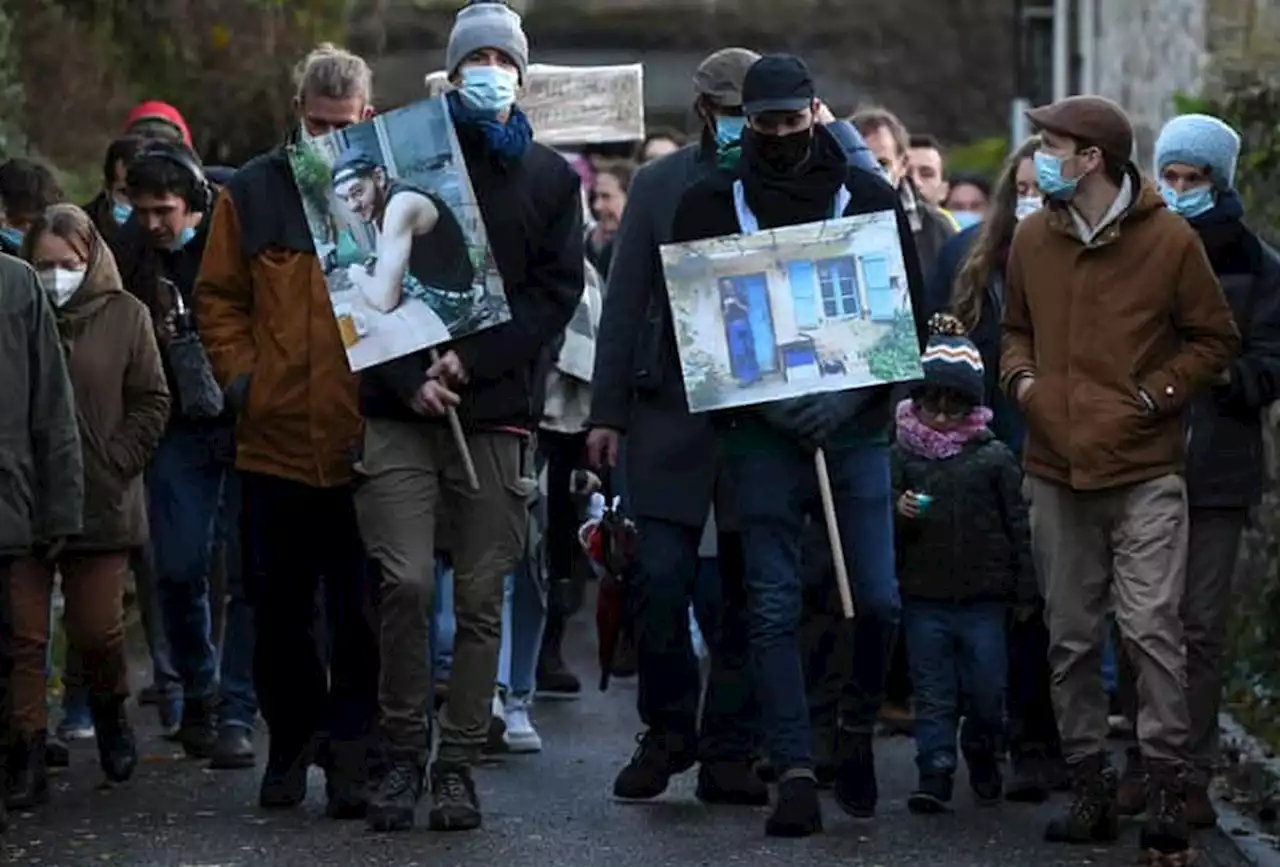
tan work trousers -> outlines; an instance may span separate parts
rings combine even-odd
[[[1184,592],[1189,519],[1184,480],[1175,474],[1112,490],[1083,492],[1028,476],[1033,549],[1046,609],[1053,697],[1065,758],[1072,763],[1107,751],[1108,702],[1101,676],[1101,661],[1109,600],[1113,608],[1122,648],[1132,662],[1137,675],[1138,706],[1137,733],[1144,758],[1181,764],[1188,760],[1188,711],[1185,695],[1185,660],[1180,606]]]
[[[380,565],[379,602],[381,669],[379,690],[380,726],[391,754],[425,764],[429,741],[429,709],[433,694],[429,643],[433,605],[438,523],[447,513],[454,571],[454,608],[456,627],[448,704],[440,720],[439,761],[464,764],[475,762],[487,739],[500,649],[504,579],[525,549],[528,500],[535,488],[529,440],[510,433],[477,433],[467,437],[481,489],[471,490],[456,446],[447,425],[367,419],[355,498],[360,529],[368,554]]]

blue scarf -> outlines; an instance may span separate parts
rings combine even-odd
[[[512,165],[522,159],[529,149],[533,140],[533,130],[525,114],[516,106],[512,106],[507,121],[503,123],[485,113],[478,112],[467,105],[455,90],[447,95],[451,115],[459,128],[477,133],[492,159],[502,166]]]

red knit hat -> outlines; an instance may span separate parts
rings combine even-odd
[[[165,125],[173,128],[181,137],[182,142],[189,148],[193,147],[190,130],[182,114],[173,106],[167,103],[159,101],[147,101],[140,104],[130,111],[126,121],[125,133],[135,132],[134,127],[145,123],[158,121]]]

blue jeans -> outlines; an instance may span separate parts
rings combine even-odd
[[[729,456],[726,461],[736,499],[744,550],[751,650],[762,713],[764,743],[774,766],[780,770],[812,767],[812,734],[797,633],[803,608],[800,544],[806,513],[822,514],[814,459],[798,449]],[[900,610],[894,560],[889,451],[885,444],[839,449],[825,454],[857,616],[852,632],[852,645],[838,651],[849,656],[851,675],[841,690],[840,726],[859,734],[873,733]]]
[[[1003,754],[1007,668],[1006,621],[1009,606],[1002,602],[955,603],[908,599],[903,606],[903,624],[915,696],[915,737],[917,745],[917,766],[922,774],[952,773],[957,765],[956,741],[962,694],[965,722],[959,739],[967,760],[993,761]]]
[[[644,725],[692,748],[695,742],[700,760],[708,762],[744,760],[752,753],[758,716],[748,662],[745,592],[743,588],[740,551],[735,537],[725,533],[720,537],[721,569],[702,569],[697,553],[703,530],[643,516],[638,521],[637,566],[631,598],[637,629],[638,711]],[[711,655],[711,671],[700,722],[697,709],[702,695],[700,670],[690,634],[689,609],[691,602]]]
[[[229,467],[219,449],[218,436],[225,433],[221,425],[192,423],[179,420],[170,423],[154,454],[147,475],[150,523],[159,597],[172,663],[182,679],[185,715],[213,702],[217,672],[217,658],[212,636],[209,578],[218,512]]]
[[[226,592],[227,596],[219,673],[219,725],[225,728],[252,728],[258,712],[258,705],[253,683],[253,658],[255,642],[254,614],[245,592],[243,555],[240,524],[243,496],[240,473],[229,468],[224,476],[216,522],[215,539],[225,545]]]
[[[1119,684],[1118,662],[1116,654],[1116,628],[1113,614],[1107,616],[1104,629],[1104,641],[1102,655],[1102,676],[1107,695],[1112,696],[1118,692]]]
[[[434,611],[435,615],[432,621],[432,669],[434,681],[438,684],[447,684],[451,675],[454,637],[456,629],[454,616],[453,581],[454,573],[445,558],[437,556]]]
[[[499,660],[498,685],[504,688],[508,694],[524,698],[531,696],[534,690],[537,662],[547,615],[547,588],[544,577],[530,556],[523,557],[514,573],[505,578],[502,639]]]

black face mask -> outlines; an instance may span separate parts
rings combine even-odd
[[[774,172],[783,173],[793,170],[807,159],[812,149],[814,136],[812,128],[808,128],[785,135],[766,135],[752,130],[748,130],[753,150],[762,164]]]

